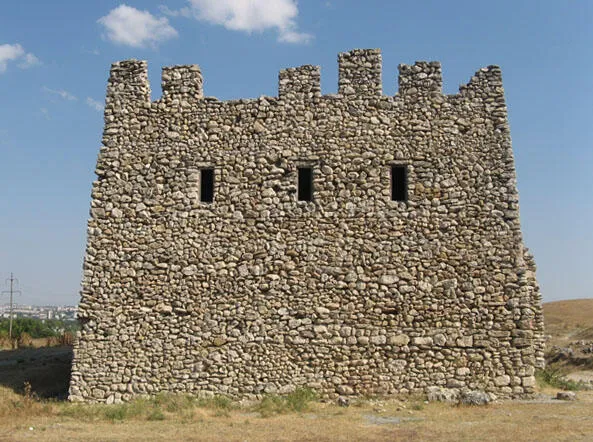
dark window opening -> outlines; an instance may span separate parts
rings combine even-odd
[[[391,201],[400,201],[407,202],[407,167],[404,165],[391,165]]]
[[[214,169],[210,168],[206,169],[202,169],[200,176],[200,202],[212,203],[214,195]]]
[[[313,201],[313,167],[298,167],[298,201]]]

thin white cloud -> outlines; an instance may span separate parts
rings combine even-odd
[[[47,108],[42,107],[40,110],[41,114],[48,120],[51,119],[49,112]]]
[[[44,85],[43,90],[51,94],[56,95],[67,101],[76,101],[79,99],[78,98],[69,92],[65,90],[57,90],[49,88],[45,86]]]
[[[159,5],[159,10],[165,15],[173,17],[184,17],[188,18],[192,16],[192,12],[190,8],[189,7],[185,7],[178,10],[172,10],[165,5]]]
[[[94,55],[96,56],[100,55],[100,51],[97,49],[90,50],[84,49],[83,48],[83,52],[86,54]]]
[[[109,12],[109,14],[99,19],[98,23],[104,27],[105,31],[104,37],[113,42],[119,44],[134,47],[156,47],[158,43],[177,37],[178,33],[169,23],[168,19],[164,17],[157,18],[147,11],[142,11],[132,7],[123,4]]]
[[[307,43],[311,41],[312,37],[311,35],[289,30],[281,32],[278,38],[279,41],[282,42],[296,44]]]
[[[104,110],[104,107],[102,103],[89,97],[87,97],[86,102],[86,104],[96,111],[100,112]]]
[[[22,69],[27,69],[41,64],[41,62],[35,55],[31,53],[26,53],[21,62],[17,66]]]
[[[0,45],[0,74],[7,70],[9,62],[17,62],[17,68],[26,69],[41,64],[40,60],[32,53],[27,53],[21,45],[17,43],[18,44],[4,44]]]
[[[296,0],[188,0],[190,6],[177,11],[172,11],[165,7],[160,7],[163,13],[173,16],[184,16],[193,15],[196,19],[223,26],[228,29],[250,33],[255,31],[260,32],[271,29],[276,29],[279,33],[278,38],[279,42],[294,43],[306,43],[312,40],[313,36],[299,31],[296,20],[299,13]]]

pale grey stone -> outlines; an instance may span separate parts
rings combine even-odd
[[[445,388],[437,386],[431,386],[426,388],[427,401],[432,402],[438,402],[453,403],[457,403],[459,399],[459,391],[454,389]]]
[[[400,334],[402,335],[398,335],[389,337],[388,342],[389,344],[399,346],[407,346],[410,341],[410,337],[404,334]]]
[[[336,388],[336,392],[341,395],[352,395],[355,393],[353,388],[351,386],[347,385],[338,385]]]
[[[412,343],[413,345],[422,346],[432,346],[433,344],[433,338],[431,337],[415,337],[413,338],[412,339]]]
[[[439,346],[443,346],[446,344],[447,340],[446,336],[443,334],[437,334],[433,336],[433,341],[435,345]]]
[[[390,285],[394,284],[399,281],[399,278],[395,275],[382,275],[379,279],[379,283],[382,284],[386,285]]]
[[[460,403],[466,405],[486,405],[492,401],[489,394],[483,391],[475,390],[470,390],[468,391],[462,391],[460,395]]]
[[[191,276],[197,273],[197,266],[193,264],[184,268],[183,267],[182,273],[186,276]]]
[[[387,341],[387,337],[384,335],[380,335],[376,336],[373,336],[369,339],[372,344],[379,345],[385,344]]]
[[[509,385],[511,383],[511,379],[510,376],[506,375],[502,375],[494,378],[494,382],[496,386],[500,387]]]

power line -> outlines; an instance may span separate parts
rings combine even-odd
[[[12,272],[10,278],[7,278],[6,281],[7,285],[9,282],[10,289],[0,292],[3,294],[9,294],[10,296],[9,322],[9,339],[12,344],[12,335],[13,313],[13,294],[21,294],[21,290],[14,290],[14,283],[18,284],[19,283],[18,279],[14,278],[13,274]]]

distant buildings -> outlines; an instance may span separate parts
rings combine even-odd
[[[77,316],[77,306],[43,306],[21,305],[13,305],[13,314],[15,318],[34,318],[44,320],[50,319],[63,320],[75,320]],[[10,315],[10,307],[7,303],[3,305],[0,305],[0,319],[3,318],[9,319]]]

